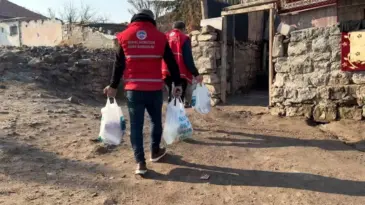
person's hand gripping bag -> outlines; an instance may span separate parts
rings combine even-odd
[[[113,103],[111,103],[109,98],[108,97],[107,102],[105,107],[101,109],[102,116],[99,135],[99,139],[104,143],[108,145],[118,145],[120,144],[125,133],[126,127],[125,121],[122,110],[121,109],[118,105],[115,98],[113,98]]]

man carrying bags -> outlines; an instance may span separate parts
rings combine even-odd
[[[173,28],[170,32],[166,33],[166,37],[174,55],[177,63],[178,63],[180,71],[181,82],[182,88],[182,93],[181,98],[184,102],[186,91],[188,84],[192,84],[193,78],[194,76],[197,83],[201,83],[203,79],[199,74],[198,70],[195,66],[193,57],[192,53],[191,42],[190,38],[184,33],[186,29],[185,28],[185,23],[180,21],[173,23]],[[169,101],[171,100],[173,79],[170,72],[167,64],[163,63],[162,69],[164,81],[168,88],[169,92]],[[187,108],[189,106],[187,102],[184,103]]]
[[[182,91],[180,84],[180,75],[178,66],[164,34],[157,30],[153,12],[149,10],[140,10],[132,19],[127,29],[117,35],[119,46],[116,56],[111,84],[104,89],[104,93],[111,97],[115,97],[121,77],[123,77],[130,117],[131,134],[130,138],[134,153],[135,159],[137,163],[136,174],[143,175],[147,172],[143,144],[143,132],[144,114],[146,109],[150,117],[152,126],[151,141],[151,156],[150,161],[156,162],[166,155],[166,148],[160,148],[160,144],[162,135],[162,119],[163,91],[164,83],[162,79],[161,67],[163,60],[166,64],[172,80],[176,86],[172,94],[176,96],[180,96]]]

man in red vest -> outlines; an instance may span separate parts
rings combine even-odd
[[[186,90],[188,84],[192,84],[193,78],[194,76],[197,83],[201,83],[203,79],[199,74],[198,70],[195,66],[193,57],[192,53],[191,42],[190,38],[184,33],[186,31],[184,22],[178,21],[173,24],[173,28],[170,32],[166,33],[166,37],[173,52],[176,60],[179,66],[182,88],[182,92],[181,99],[184,101]],[[171,100],[172,86],[173,81],[170,74],[167,64],[163,63],[162,69],[164,81],[168,88],[169,92],[169,101]],[[187,108],[189,103],[185,102]]]
[[[180,76],[179,69],[173,54],[164,34],[157,30],[154,15],[151,10],[140,10],[132,19],[127,29],[117,35],[119,47],[116,53],[116,57],[111,84],[104,89],[104,93],[111,97],[115,97],[121,77],[123,77],[130,119],[131,134],[130,138],[137,164],[136,174],[142,175],[147,172],[143,143],[143,134],[144,114],[146,109],[150,117],[152,126],[151,141],[151,156],[150,161],[156,162],[166,155],[166,148],[160,148],[160,144],[162,135],[162,118],[163,90],[164,84],[161,71],[162,61],[166,62],[168,69],[171,74],[172,80],[177,86],[172,94],[177,96],[181,95]]]

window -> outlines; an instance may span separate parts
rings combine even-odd
[[[10,26],[10,36],[13,36],[18,35],[18,27],[16,26]]]
[[[1,27],[0,31],[1,29],[1,33],[2,33],[6,32],[3,30],[5,29]]]

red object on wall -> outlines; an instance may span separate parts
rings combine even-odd
[[[341,70],[344,71],[365,71],[365,62],[356,62],[358,63],[351,62],[349,61],[350,47],[349,33],[343,32],[341,38]]]

